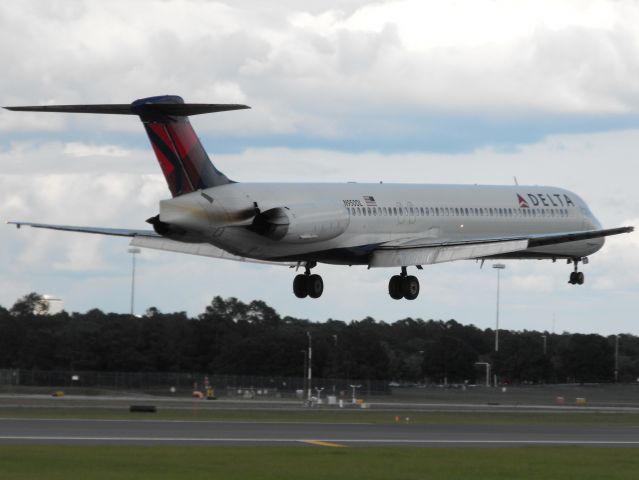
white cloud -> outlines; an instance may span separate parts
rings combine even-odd
[[[96,157],[100,156],[111,157],[124,157],[129,155],[129,151],[116,145],[92,145],[79,142],[70,142],[64,145],[63,153],[70,156],[79,158],[84,157]]]
[[[515,174],[522,184],[555,184],[581,193],[606,227],[639,223],[638,165],[632,154],[639,150],[639,129],[620,130],[614,121],[633,118],[639,111],[639,4],[627,1],[505,2],[382,1],[300,2],[209,2],[186,1],[26,2],[0,4],[0,56],[7,67],[0,78],[2,105],[125,102],[148,95],[178,93],[188,101],[249,103],[254,110],[193,118],[193,122],[220,169],[238,181],[370,181],[432,183],[510,183]],[[157,202],[169,193],[136,117],[14,113],[0,110],[0,214],[3,218],[69,224],[145,228],[144,220],[157,212]],[[494,272],[470,262],[432,266],[419,273],[423,292],[416,302],[393,302],[385,292],[390,271],[320,266],[326,282],[326,296],[313,303],[297,300],[290,294],[293,271],[146,251],[140,257],[139,305],[199,313],[213,295],[263,298],[283,313],[318,320],[330,317],[347,320],[370,315],[391,321],[401,317],[452,318],[486,327],[494,321]],[[637,333],[636,321],[639,262],[636,234],[611,239],[585,269],[588,281],[582,288],[567,285],[568,265],[543,262],[509,262],[503,284],[503,316],[506,328],[548,328],[555,313],[559,330]],[[30,290],[60,294],[70,310],[98,307],[127,312],[130,264],[124,240],[4,227],[0,247],[0,304],[8,305]],[[485,138],[483,147],[460,154],[374,152],[381,136],[402,136],[407,128],[425,136],[442,121],[451,128],[450,136],[463,142],[485,119],[497,116],[504,121],[532,116],[551,133],[557,120],[575,118],[561,127],[584,134],[552,134],[535,143],[504,149]],[[217,154],[220,135],[268,139],[280,135],[334,139],[360,138],[372,151],[355,153],[314,148],[251,148],[235,154]],[[591,133],[592,126],[578,123],[595,113],[606,133]],[[453,121],[461,113],[476,119],[473,125]],[[427,114],[430,123],[414,120]]]
[[[367,131],[367,124],[388,113],[429,111],[488,115],[575,114],[636,114],[639,109],[639,29],[639,6],[636,2],[580,1],[557,2],[543,1],[440,1],[338,2],[327,8],[321,3],[289,2],[277,5],[254,2],[148,1],[134,2],[24,2],[0,5],[0,55],[7,66],[0,81],[4,104],[125,102],[153,94],[180,93],[192,102],[246,102],[256,107],[252,113],[200,120],[205,129],[229,134],[302,132],[322,136],[348,135],[346,120],[359,122],[358,129]],[[130,130],[132,124],[118,119],[72,118],[68,116],[7,115],[0,114],[0,131],[51,130],[74,124],[89,129]]]

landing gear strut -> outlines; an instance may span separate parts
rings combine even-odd
[[[323,281],[321,276],[316,274],[311,274],[311,269],[316,266],[316,262],[308,262],[305,267],[305,274],[300,274],[295,276],[293,284],[293,290],[296,297],[300,298],[304,298],[308,296],[312,298],[318,298],[322,295],[324,286],[323,285]]]
[[[391,277],[388,287],[389,294],[393,299],[398,300],[404,298],[408,300],[413,300],[418,297],[420,289],[419,281],[416,277],[407,275],[406,267],[401,267],[401,271],[400,275],[395,275]]]
[[[568,283],[574,285],[579,284],[577,285],[582,285],[585,280],[584,273],[578,271],[578,264],[583,259],[575,258],[571,260],[574,265],[574,271],[570,275]],[[584,258],[584,263],[587,263],[587,259]]]

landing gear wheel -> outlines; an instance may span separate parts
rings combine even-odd
[[[575,269],[570,275],[568,283],[574,285],[583,285],[585,280],[585,277],[583,272],[579,272],[577,269],[577,261],[575,261]]]
[[[390,280],[388,285],[388,289],[390,297],[396,300],[399,300],[403,298],[402,287],[402,277],[399,275],[395,275],[390,278]]]
[[[312,274],[307,279],[307,287],[308,295],[312,298],[318,298],[322,295],[324,286],[323,285],[323,281],[321,276],[316,274]]]
[[[293,289],[295,296],[299,298],[303,298],[307,297],[309,293],[308,282],[308,275],[300,274],[295,276],[293,284]]]
[[[401,286],[403,295],[407,300],[413,300],[417,298],[419,294],[420,288],[418,279],[414,276],[408,276],[403,278]]]
[[[577,284],[577,280],[578,272],[574,271],[576,272],[571,272],[568,283],[573,285]]]

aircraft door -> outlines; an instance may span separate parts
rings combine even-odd
[[[404,211],[408,213],[408,223],[413,225],[416,221],[416,210],[412,202],[408,202],[407,205],[407,209]]]
[[[406,222],[404,208],[401,202],[396,202],[396,207],[398,211],[397,220],[399,225],[400,224],[404,224]]]

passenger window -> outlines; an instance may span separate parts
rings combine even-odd
[[[421,216],[424,216],[425,215],[424,208],[422,207],[420,207],[420,212]]]
[[[410,207],[410,215],[412,216],[414,214],[413,209],[413,207]]]
[[[466,216],[469,216],[469,212],[468,208],[465,208],[465,212]]]
[[[403,212],[402,208],[397,209],[399,210],[399,215],[402,216],[403,216]]]
[[[357,215],[361,215],[361,211],[360,207],[357,207]]]

